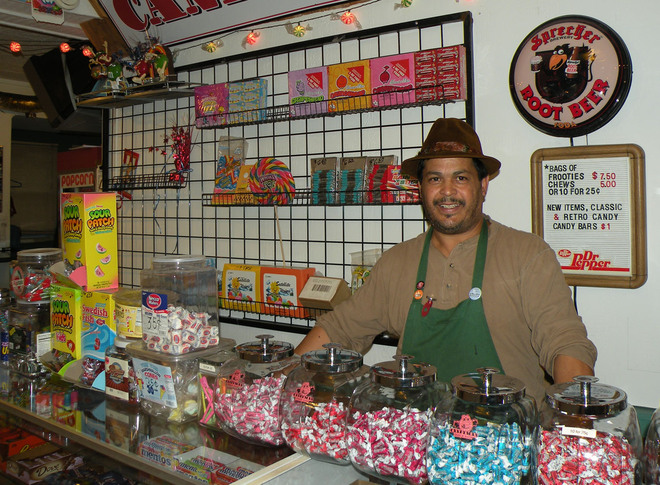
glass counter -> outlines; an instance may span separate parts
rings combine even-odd
[[[212,483],[261,484],[307,484],[316,477],[320,483],[340,485],[357,482],[368,483],[368,478],[351,468],[317,461],[296,453],[286,446],[268,447],[248,444],[221,431],[200,426],[197,422],[178,424],[159,419],[107,398],[103,392],[74,385],[55,375],[47,379],[27,378],[4,369],[0,369],[0,427],[20,428],[60,447],[82,456],[85,463],[106,464],[107,468],[117,470],[135,483],[154,484]],[[209,459],[224,464],[224,468],[213,465],[213,477],[199,477],[202,462],[209,463]]]

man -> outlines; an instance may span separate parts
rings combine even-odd
[[[423,209],[430,228],[426,233],[397,245],[384,253],[361,288],[333,311],[319,318],[316,325],[295,350],[299,355],[331,341],[359,351],[368,349],[374,337],[385,331],[399,337],[398,352],[413,355],[417,361],[429,362],[437,367],[439,380],[450,381],[452,377],[486,366],[495,367],[525,383],[528,392],[541,404],[549,375],[555,383],[570,381],[575,375],[592,375],[596,351],[574,306],[554,251],[539,237],[501,225],[481,213],[490,179],[496,176],[501,165],[499,161],[483,154],[478,136],[467,123],[454,119],[438,119],[431,129],[418,155],[403,162],[401,172],[418,178]]]

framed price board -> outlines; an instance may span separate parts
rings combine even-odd
[[[535,151],[531,158],[532,196],[532,231],[546,240],[555,253],[569,285],[629,288],[637,288],[643,285],[647,278],[645,179],[644,153],[640,146],[631,144],[541,149]]]

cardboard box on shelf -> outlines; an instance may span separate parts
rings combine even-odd
[[[328,67],[328,74],[329,84],[328,93],[330,100],[328,104],[328,111],[344,111],[370,108],[372,106],[370,96],[368,96],[371,92],[371,83],[369,67],[369,60],[363,60],[332,65]]]
[[[223,266],[220,296],[222,308],[229,309],[240,310],[250,312],[261,312],[261,268],[257,265],[247,265],[227,263]]]
[[[261,266],[261,289],[264,301],[262,311],[264,313],[301,318],[305,318],[309,316],[309,310],[299,306],[298,296],[309,278],[315,274],[315,268],[271,267],[267,267]]]
[[[96,193],[62,193],[60,210],[62,239],[65,261],[68,267],[74,269],[68,277],[86,291],[118,288],[117,212],[116,192]]]
[[[316,276],[311,276],[301,292],[298,299],[302,306],[314,309],[332,310],[340,303],[350,297],[352,293],[346,281],[340,278],[336,278]]]

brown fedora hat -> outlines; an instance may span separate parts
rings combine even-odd
[[[494,178],[500,169],[501,163],[496,159],[483,154],[479,137],[469,124],[461,120],[453,118],[440,118],[435,121],[419,152],[416,156],[405,160],[402,164],[401,173],[412,177],[417,178],[417,167],[420,160],[439,158],[474,158],[482,161],[490,179]]]

